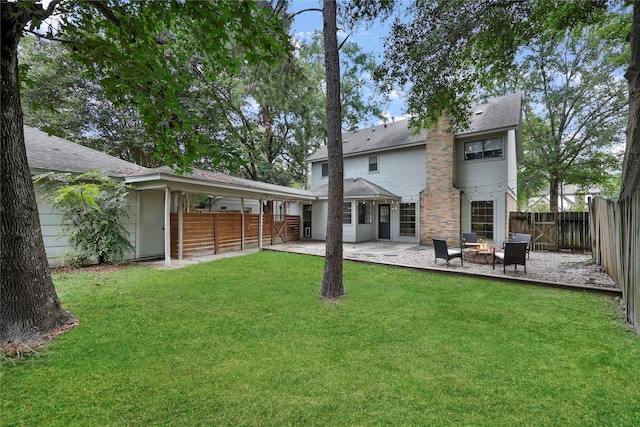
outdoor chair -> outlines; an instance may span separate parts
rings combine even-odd
[[[506,242],[523,242],[527,243],[526,248],[527,259],[530,255],[530,244],[532,236],[533,235],[529,234],[515,233],[512,238],[511,238]]]
[[[462,233],[462,239],[463,245],[462,243],[463,248],[466,247],[467,242],[468,243],[477,243],[477,234],[472,232],[473,233]]]
[[[514,265],[517,271],[517,265],[524,265],[524,271],[526,275],[526,262],[527,242],[515,242],[507,241],[504,245],[504,252],[496,252],[494,248],[493,265],[493,269],[495,269],[496,259],[503,263],[503,273],[506,273],[506,265]]]
[[[435,251],[435,259],[434,263],[437,263],[437,259],[440,258],[446,260],[448,265],[450,259],[457,258],[461,258],[461,265],[463,265],[462,251],[454,249],[449,249],[445,239],[432,238],[433,242]]]

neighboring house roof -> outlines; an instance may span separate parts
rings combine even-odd
[[[84,173],[96,169],[104,171],[108,176],[122,178],[128,183],[135,184],[139,188],[164,188],[168,186],[176,190],[182,189],[232,197],[245,197],[266,198],[277,197],[290,200],[310,200],[316,197],[309,191],[244,179],[225,174],[195,169],[192,173],[179,174],[167,166],[152,169],[139,166],[87,147],[48,134],[37,129],[25,126],[25,144],[30,168],[45,171]]]
[[[377,185],[361,178],[355,178],[351,179],[345,179],[343,184],[344,192],[344,199],[354,199],[377,200],[384,199],[399,200],[400,197]],[[317,187],[310,191],[319,198],[328,198],[328,184]]]
[[[116,158],[107,154],[66,140],[55,136],[49,136],[47,133],[31,127],[24,126],[25,142],[29,164],[30,168],[62,172],[83,173],[98,169],[103,171],[110,177],[122,177],[144,172],[147,168]]]
[[[343,156],[347,157],[355,155],[361,155],[368,152],[377,152],[425,144],[427,139],[424,133],[413,134],[409,127],[409,120],[401,120],[394,122],[342,134],[343,142]],[[492,98],[471,108],[470,125],[469,129],[455,134],[456,137],[465,137],[477,134],[514,128],[518,129],[520,141],[521,127],[521,109],[522,95],[517,93],[496,98]],[[307,162],[314,162],[328,159],[326,146],[320,148],[306,159]]]

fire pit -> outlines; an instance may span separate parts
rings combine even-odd
[[[480,264],[493,264],[493,249],[489,247],[488,243],[481,243],[476,247],[463,249],[464,260],[468,262]]]

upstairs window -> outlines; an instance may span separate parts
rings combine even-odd
[[[503,156],[504,145],[502,136],[497,138],[467,142],[464,145],[464,150],[465,160],[469,160],[504,157]]]
[[[323,178],[328,177],[329,174],[328,163],[322,163],[321,166],[321,175]]]
[[[369,159],[369,169],[368,167],[369,172],[374,172],[378,171],[378,156],[370,156]]]

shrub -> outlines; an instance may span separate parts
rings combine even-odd
[[[135,250],[128,239],[128,233],[118,220],[127,216],[127,195],[130,188],[122,182],[116,182],[99,171],[93,171],[77,176],[66,173],[52,172],[35,177],[34,181],[43,183],[45,191],[44,201],[62,212],[62,224],[59,235],[66,234],[72,249],[64,261],[74,264],[86,264],[93,256],[101,263],[122,263],[127,252]]]

